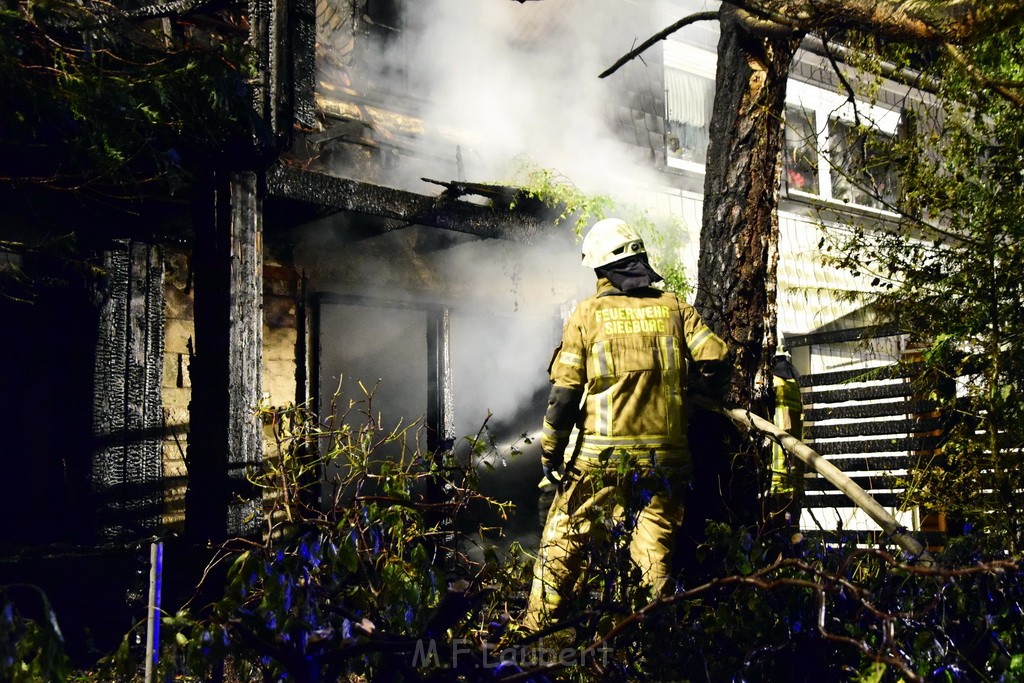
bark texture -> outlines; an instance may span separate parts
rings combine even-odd
[[[1024,3],[1019,0],[1005,0],[994,2],[971,0],[817,0],[813,2],[793,2],[786,0],[737,0],[734,4],[755,14],[803,30],[811,30],[827,26],[833,28],[852,28],[872,32],[889,39],[912,43],[921,41],[949,43],[959,45],[970,43],[988,34],[1020,23],[1024,18]]]
[[[800,34],[782,31],[775,24],[767,32],[762,21],[752,22],[748,14],[730,5],[722,5],[715,97],[706,170],[697,290],[695,305],[707,324],[727,343],[735,355],[733,378],[725,401],[764,416],[772,409],[770,366],[776,335],[776,275],[778,252],[778,179],[783,139],[782,119],[789,66],[799,43]],[[757,502],[764,489],[765,453],[717,416],[697,409],[691,417],[690,441],[695,465],[695,487],[689,499],[685,535],[699,545],[706,520],[716,519],[753,527],[762,520]],[[683,544],[683,556],[699,557]]]
[[[727,5],[722,10],[716,90],[706,171],[696,307],[706,322],[736,353],[734,376],[727,399],[763,415],[770,406],[769,390],[771,386],[768,363],[775,346],[778,182],[783,138],[782,120],[789,64],[798,44],[798,34],[776,39],[749,32],[742,24],[735,8]]]

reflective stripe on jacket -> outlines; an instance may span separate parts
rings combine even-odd
[[[803,439],[802,419],[803,405],[800,387],[796,380],[776,376],[772,378],[775,391],[775,403],[774,422],[776,426],[799,439]],[[796,461],[777,443],[773,443],[770,492],[774,494],[790,494],[803,491],[803,468],[800,461]]]
[[[583,438],[581,456],[593,458],[626,450],[639,457],[652,455],[663,465],[684,465],[689,464],[685,403],[687,364],[692,360],[722,361],[729,355],[726,345],[703,323],[695,309],[671,293],[651,288],[630,291],[628,295],[616,290],[607,279],[601,278],[596,295],[581,302],[565,325],[560,350],[555,354],[550,372],[551,380],[557,386],[586,395],[582,421]],[[541,446],[545,452],[561,453],[569,436],[564,425],[545,424]]]

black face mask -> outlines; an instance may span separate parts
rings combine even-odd
[[[624,292],[648,286],[663,279],[650,265],[646,254],[639,254],[624,258],[602,267],[594,269],[598,276],[608,278],[617,289]]]
[[[782,355],[777,355],[774,359],[774,365],[773,374],[783,379],[799,380],[800,374],[790,360],[790,359]]]

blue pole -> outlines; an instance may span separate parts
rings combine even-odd
[[[147,618],[147,639],[146,648],[145,683],[154,683],[156,667],[159,657],[160,608],[163,554],[163,546],[162,542],[154,540],[151,545],[150,558],[151,562],[149,586],[149,600]]]

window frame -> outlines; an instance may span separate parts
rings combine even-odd
[[[797,107],[813,112],[815,119],[817,162],[817,193],[808,192],[783,185],[785,196],[792,199],[822,202],[838,207],[852,208],[890,216],[897,216],[891,211],[833,197],[832,164],[829,154],[830,121],[837,120],[846,123],[865,122],[886,135],[897,136],[903,114],[899,110],[858,100],[854,106],[848,96],[824,85],[800,80],[791,76],[787,84],[786,107]],[[663,58],[665,70],[675,69],[716,82],[717,53],[678,41],[668,40],[664,42]],[[668,81],[665,77],[665,157],[667,167],[702,175],[706,173],[705,164],[672,157],[668,150],[669,104]]]
[[[665,41],[663,60],[665,69],[672,68],[692,75],[710,80],[714,90],[717,59],[717,55],[712,52],[677,41]],[[666,134],[665,149],[667,166],[703,175],[705,171],[705,164],[672,157],[668,152],[667,132],[669,123],[668,105],[669,101],[667,82],[665,86],[665,122]]]
[[[855,104],[846,96],[818,85],[790,78],[787,85],[786,108],[794,107],[813,112],[817,151],[817,171],[818,193],[813,193],[786,186],[786,197],[822,201],[832,205],[854,208],[896,216],[892,211],[834,198],[831,168],[836,165],[830,158],[830,139],[831,121],[836,120],[842,123],[855,124],[859,120],[885,135],[896,136],[902,119],[901,111],[857,100]]]

